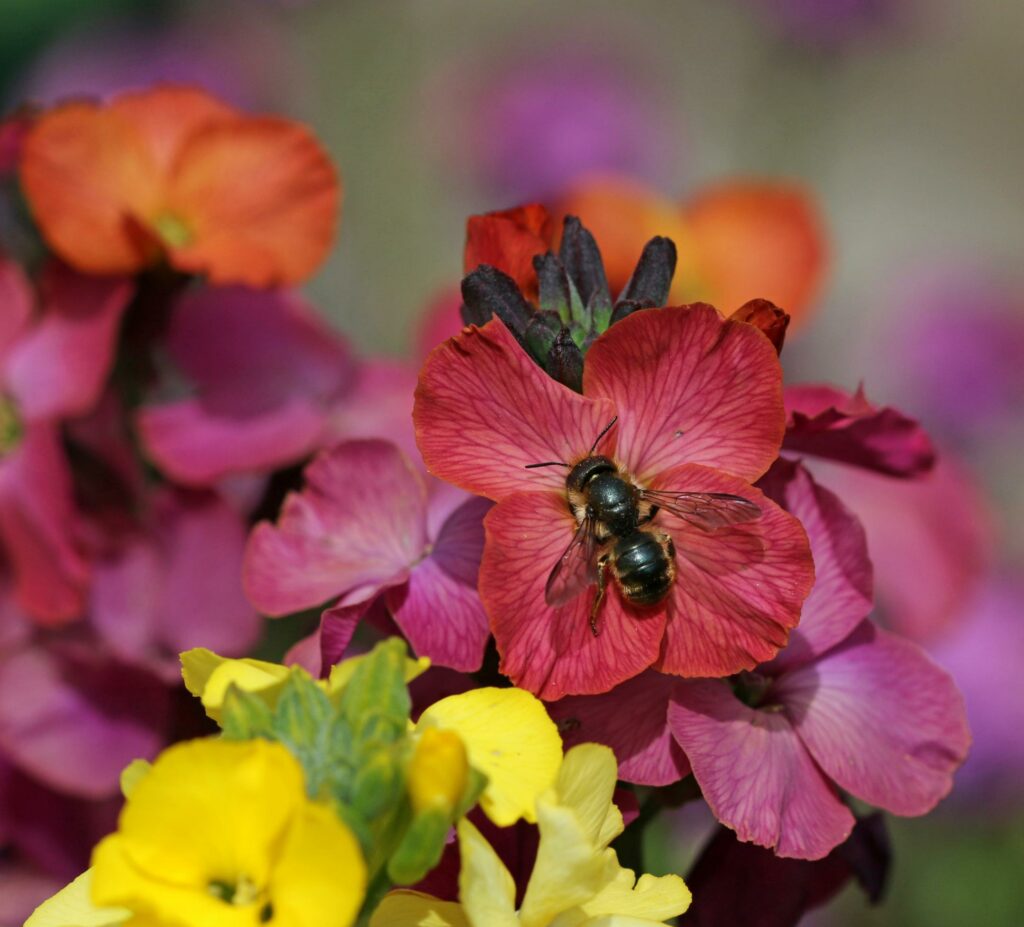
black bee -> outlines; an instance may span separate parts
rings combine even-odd
[[[574,465],[556,461],[527,465],[531,468],[557,465],[571,468],[566,480],[568,504],[579,525],[566,551],[553,566],[546,584],[545,599],[553,608],[566,604],[592,585],[598,586],[589,619],[592,632],[598,635],[597,614],[604,597],[609,569],[624,598],[636,606],[655,606],[668,596],[676,576],[675,547],[671,537],[650,523],[662,508],[694,527],[707,532],[756,520],[761,516],[761,507],[741,496],[723,493],[679,492],[647,489],[639,486],[608,457],[593,454],[602,438],[616,422],[614,418],[596,439],[587,456]]]

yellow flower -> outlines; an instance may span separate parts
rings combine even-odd
[[[438,809],[450,815],[459,803],[466,789],[469,776],[469,765],[465,746],[459,735],[453,732],[427,727],[419,738],[409,765],[407,786],[413,811],[417,813],[433,809]]]
[[[366,869],[357,842],[331,809],[307,799],[301,767],[284,746],[260,740],[241,742],[207,739],[181,743],[166,750],[146,773],[133,784],[116,833],[104,839],[93,853],[92,902],[99,907],[124,908],[147,920],[130,924],[170,923],[192,927],[342,927],[353,922],[365,895]]]
[[[481,809],[499,826],[511,825],[521,818],[535,823],[537,796],[554,783],[562,758],[562,742],[556,726],[547,713],[542,702],[526,691],[513,688],[482,688],[447,697],[433,704],[424,711],[417,725],[418,732],[433,728],[451,731],[458,735],[465,745],[471,766],[487,777],[488,783],[480,799]]]
[[[396,892],[386,896],[373,916],[371,927],[586,927],[661,925],[688,908],[691,895],[680,877],[642,875],[637,882],[632,871],[621,867],[609,843],[624,829],[621,815],[611,800],[617,774],[614,756],[607,747],[586,743],[567,752],[555,783],[536,800],[536,817],[540,832],[538,854],[520,910],[515,909],[515,887],[511,874],[479,831],[466,819],[458,824],[462,868],[460,874],[460,904],[456,906],[413,892]]]
[[[121,927],[128,924],[132,916],[132,912],[124,908],[100,908],[93,905],[91,899],[92,871],[88,870],[63,889],[40,905],[25,923],[23,927]],[[134,921],[133,927],[140,922]]]

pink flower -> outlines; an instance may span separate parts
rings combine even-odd
[[[815,483],[802,465],[780,460],[761,482],[766,492],[799,518],[809,532],[817,578],[787,647],[773,660],[729,680],[667,680],[650,671],[604,695],[566,699],[550,707],[568,745],[593,739],[614,748],[624,780],[662,786],[693,772],[714,815],[743,840],[774,849],[779,856],[819,859],[847,838],[855,819],[836,792],[838,787],[871,804],[900,815],[920,815],[931,809],[951,789],[953,773],[966,756],[969,738],[963,703],[951,678],[912,643],[875,627],[867,618],[872,606],[871,571],[862,530],[856,519],[831,492]]]
[[[232,287],[203,289],[185,294],[175,307],[164,347],[178,377],[168,376],[138,414],[138,431],[144,448],[164,474],[185,485],[208,486],[231,474],[263,472],[299,462],[315,451],[344,437],[385,436],[412,450],[413,443],[408,421],[414,378],[402,365],[389,362],[357,363],[346,344],[297,294]],[[181,378],[187,386],[186,396],[167,395],[181,392]]]
[[[89,278],[55,262],[47,267],[40,282],[40,312],[34,313],[34,295],[19,267],[0,257],[0,304],[4,309],[0,323],[0,416],[3,420],[0,455],[0,540],[13,574],[16,597],[39,624],[60,624],[81,616],[89,573],[88,565],[75,542],[78,517],[73,503],[71,474],[60,443],[58,424],[61,419],[86,413],[98,401],[112,364],[118,326],[133,292],[128,282],[120,278]]]
[[[517,684],[551,701],[568,694],[603,692],[650,667],[681,676],[724,676],[772,658],[786,641],[812,583],[813,568],[801,525],[750,485],[776,458],[783,433],[781,371],[773,345],[751,325],[724,321],[711,306],[694,306],[637,312],[614,325],[588,349],[581,396],[544,375],[499,320],[467,330],[433,352],[422,371],[414,411],[417,438],[430,473],[499,502],[488,515],[479,588],[502,659],[501,670]],[[559,607],[548,604],[544,586],[579,527],[567,500],[565,468],[527,469],[527,465],[555,461],[572,465],[591,455],[594,442],[614,418],[615,424],[593,452],[606,455],[635,486],[647,490],[730,494],[760,507],[758,519],[709,531],[661,508],[652,525],[674,541],[676,578],[665,601],[645,609],[630,604],[611,581],[598,615],[600,633],[594,636],[587,622],[595,597],[592,587]]]
[[[427,482],[398,447],[380,439],[343,442],[319,454],[304,470],[304,490],[288,495],[276,524],[261,522],[252,530],[246,551],[243,578],[250,601],[264,614],[279,616],[335,601],[323,614],[320,639],[325,667],[340,659],[359,620],[376,606],[389,611],[417,654],[457,670],[479,669],[489,631],[475,586],[483,538],[481,521],[488,504],[444,485]]]

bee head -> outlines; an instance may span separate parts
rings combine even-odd
[[[599,455],[586,457],[573,466],[568,475],[566,481],[567,489],[571,492],[582,492],[594,477],[602,473],[617,472],[617,467],[610,458]]]

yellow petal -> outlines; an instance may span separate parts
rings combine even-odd
[[[480,801],[483,811],[499,826],[509,826],[520,818],[536,822],[536,797],[554,783],[562,758],[562,743],[556,727],[541,702],[528,692],[513,688],[483,688],[445,698],[427,708],[417,726],[421,728],[430,726],[455,731],[465,744],[471,765],[489,779]]]
[[[579,744],[567,752],[559,772],[555,787],[558,804],[571,808],[577,816],[588,838],[596,846],[605,847],[624,830],[622,815],[612,801],[617,776],[617,763],[611,748],[594,743]]]
[[[181,654],[182,672],[186,687],[190,692],[201,700],[208,715],[214,720],[218,720],[228,688],[233,684],[243,690],[261,696],[272,708],[276,701],[276,696],[283,687],[291,671],[290,667],[253,659],[228,659],[202,648],[196,648]]]
[[[520,927],[515,911],[515,886],[512,876],[490,845],[475,827],[466,818],[457,824],[461,861],[461,868],[459,878],[459,896],[464,911],[473,927]]]
[[[236,742],[210,738],[177,744],[164,752],[136,785],[122,813],[118,833],[102,842],[94,855],[94,899],[102,904],[127,905],[135,909],[140,896],[152,897],[155,915],[168,918],[175,911],[164,906],[183,902],[155,889],[147,895],[147,886],[169,886],[211,899],[210,883],[244,881],[258,888],[265,888],[281,840],[292,819],[305,802],[304,777],[298,762],[283,745],[260,740]]]
[[[583,906],[588,915],[596,917],[604,915],[626,915],[650,922],[661,923],[686,911],[691,901],[691,894],[682,879],[677,875],[655,876],[645,873],[634,883],[634,872],[628,869],[620,869],[614,881],[608,884],[600,893]]]
[[[329,695],[334,696],[340,694],[348,684],[359,664],[366,658],[367,654],[349,658],[333,666],[330,671],[326,685],[326,689]],[[417,659],[406,658],[404,679],[407,684],[419,676],[429,668],[431,664],[429,658],[421,657]]]
[[[62,890],[41,904],[27,920],[24,927],[112,927],[124,924],[131,916],[131,912],[123,908],[101,908],[94,905],[91,900],[92,871],[87,870]]]
[[[413,810],[417,813],[431,809],[440,809],[450,816],[465,792],[469,776],[468,760],[465,746],[456,732],[427,727],[422,733],[417,743],[407,771],[407,787]]]
[[[309,802],[299,814],[288,833],[270,882],[270,895],[273,908],[273,923],[306,927],[347,927],[354,922],[365,897],[367,870],[356,838],[329,807]]]
[[[120,778],[120,788],[122,793],[125,798],[129,798],[135,787],[142,778],[149,772],[152,764],[148,761],[141,759],[135,759],[122,772]]]
[[[368,927],[471,927],[460,905],[456,903],[443,901],[418,892],[401,890],[387,894],[375,910]]]

